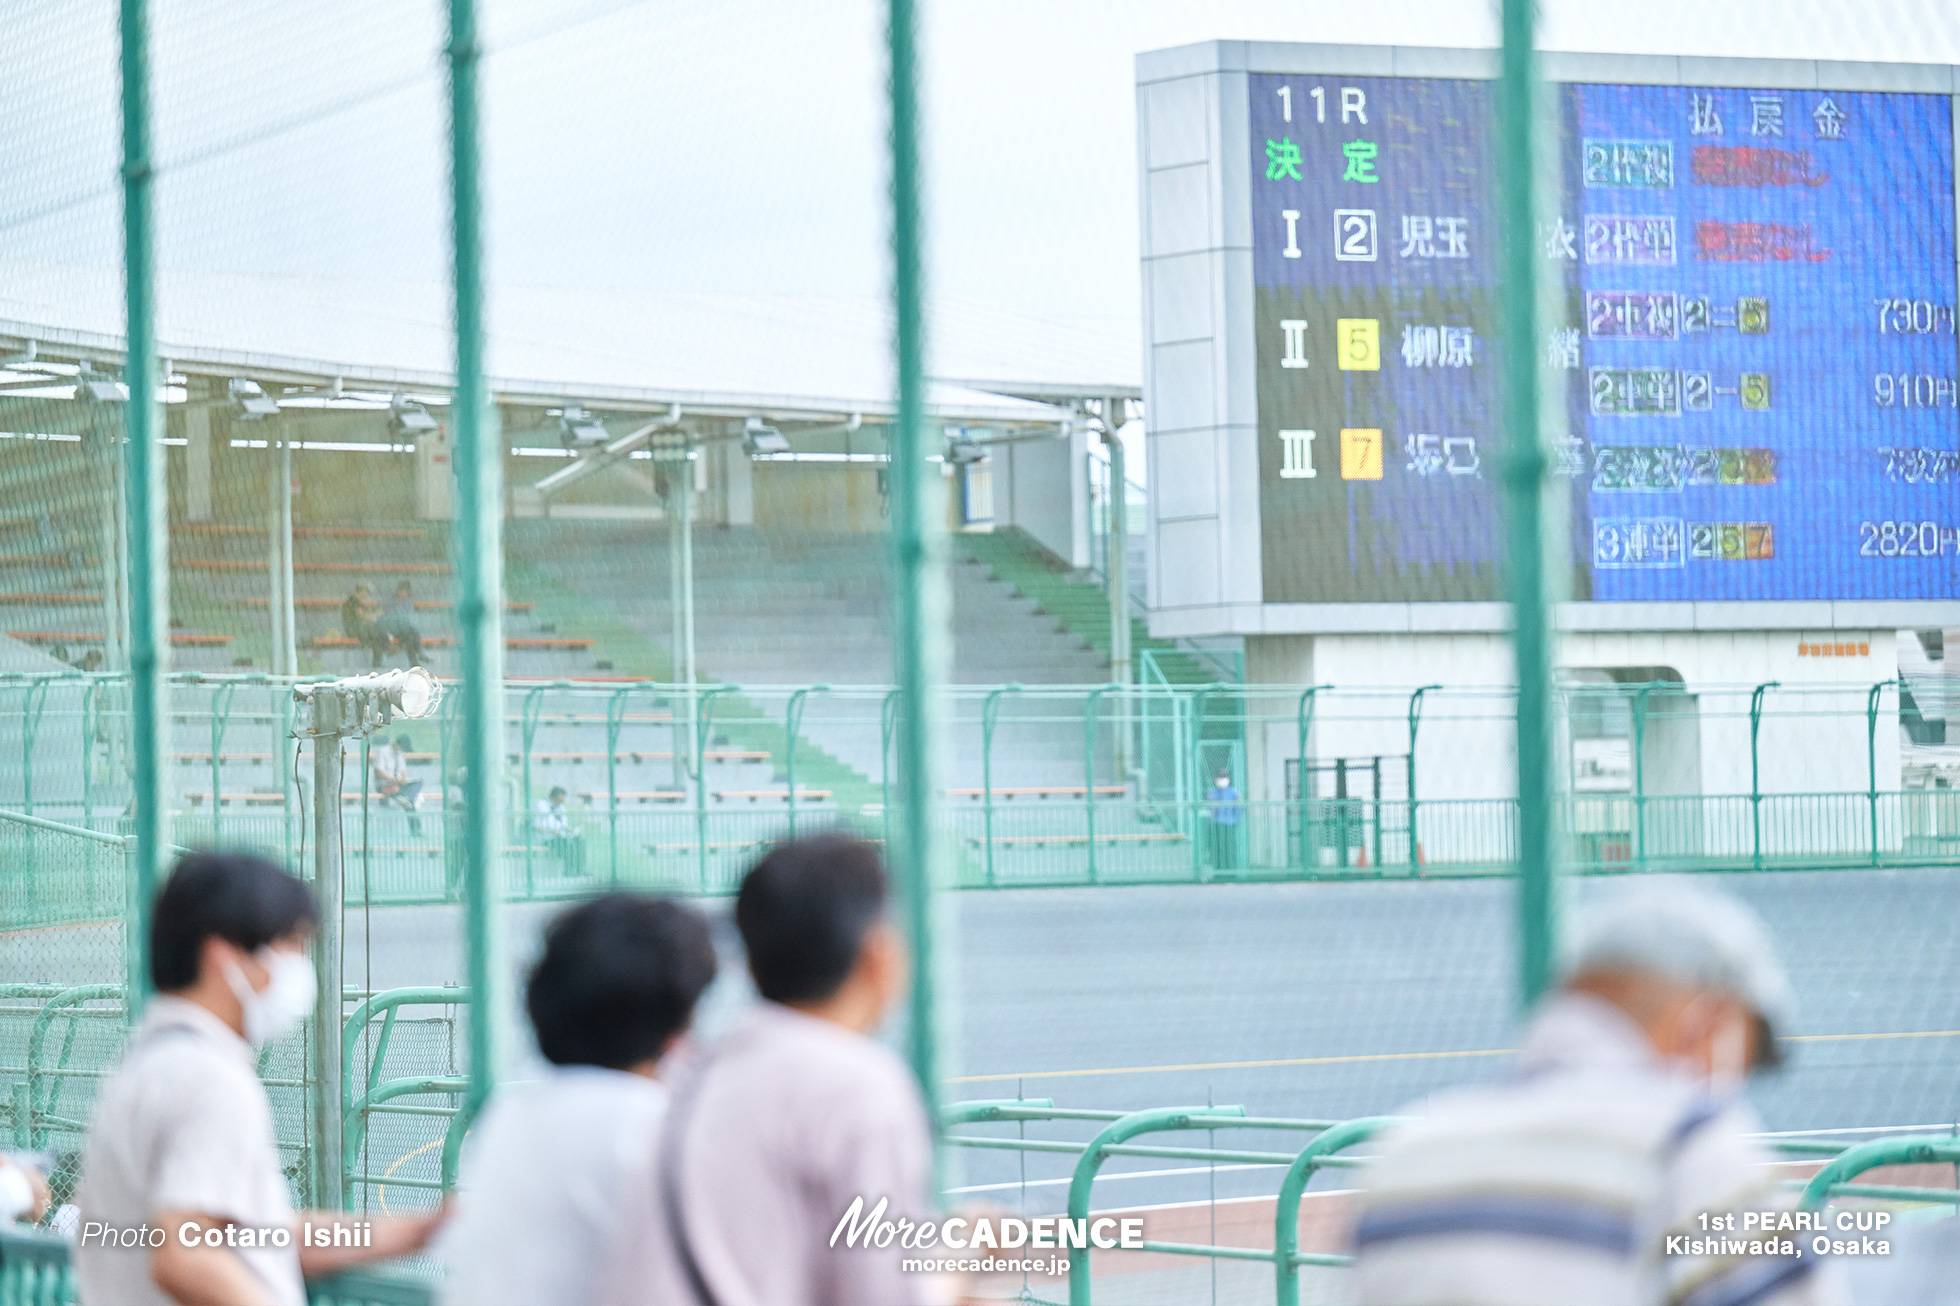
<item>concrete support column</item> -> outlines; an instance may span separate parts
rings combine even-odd
[[[186,440],[185,481],[186,519],[193,522],[204,522],[212,519],[211,469],[211,409],[204,404],[186,404],[183,408],[184,431]]]

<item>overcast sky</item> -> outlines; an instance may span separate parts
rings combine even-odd
[[[881,4],[856,0],[483,0],[490,55],[484,71],[492,273],[509,281],[739,294],[878,295],[886,286]],[[1496,37],[1488,6],[1471,0],[1346,3],[1290,0],[925,0],[931,285],[939,296],[1134,333],[1138,306],[1133,73],[1136,52],[1213,38],[1488,46]],[[400,0],[154,0],[163,261],[277,273],[438,280],[446,275],[439,7]],[[117,221],[114,6],[53,0],[0,0],[0,257],[113,262]],[[1960,0],[1652,0],[1623,4],[1559,0],[1547,6],[1542,42],[1558,49],[1960,62]]]

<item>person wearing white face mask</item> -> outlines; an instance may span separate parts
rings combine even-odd
[[[1787,980],[1756,914],[1733,898],[1682,884],[1655,884],[1620,893],[1583,919],[1562,967],[1562,984],[1534,1012],[1513,1072],[1497,1082],[1438,1095],[1407,1109],[1411,1122],[1385,1135],[1356,1195],[1354,1294],[1362,1306],[1418,1306],[1499,1301],[1519,1306],[1809,1306],[1843,1299],[1833,1268],[1808,1254],[1808,1234],[1788,1233],[1792,1248],[1771,1253],[1739,1214],[1790,1207],[1766,1150],[1750,1136],[1762,1127],[1739,1093],[1750,1071],[1778,1063],[1777,1034],[1787,1030],[1792,1001]]]
[[[194,853],[182,859],[158,895],[151,921],[149,966],[155,990],[117,1068],[98,1093],[84,1149],[74,1261],[82,1306],[305,1306],[304,1277],[415,1251],[428,1242],[443,1214],[372,1222],[367,1245],[357,1248],[303,1248],[274,1132],[269,1098],[257,1075],[258,1049],[295,1031],[314,1009],[316,977],[304,949],[317,915],[311,891],[264,859],[244,854]],[[306,1212],[315,1232],[356,1216]],[[219,1245],[206,1245],[204,1232],[218,1231]]]

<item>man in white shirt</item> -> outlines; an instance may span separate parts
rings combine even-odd
[[[424,783],[411,777],[408,756],[411,740],[407,734],[400,734],[391,743],[385,739],[370,751],[370,763],[381,804],[395,806],[408,813],[411,834],[419,836],[418,799]]]
[[[1562,984],[1535,1012],[1515,1072],[1506,1080],[1444,1094],[1411,1108],[1412,1122],[1386,1137],[1357,1194],[1355,1289],[1362,1306],[1447,1306],[1500,1302],[1513,1306],[1800,1306],[1839,1300],[1835,1277],[1809,1252],[1807,1233],[1785,1233],[1773,1251],[1741,1216],[1788,1206],[1765,1148],[1749,1137],[1762,1126],[1740,1095],[1748,1071],[1778,1061],[1776,1039],[1791,1006],[1787,981],[1757,917],[1733,898],[1681,885],[1649,885],[1622,894],[1583,923]]]
[[[566,789],[554,786],[546,797],[534,805],[533,830],[544,837],[547,849],[560,861],[567,876],[580,876],[584,870],[584,848],[581,831],[572,826],[566,806]]]
[[[85,1143],[74,1259],[82,1306],[305,1306],[302,1278],[408,1253],[423,1246],[442,1216],[372,1221],[371,1245],[358,1248],[303,1248],[273,1129],[270,1102],[256,1072],[257,1048],[294,1030],[312,1010],[316,980],[304,950],[317,913],[309,888],[263,859],[243,854],[195,853],[184,857],[158,895],[152,918],[149,965],[156,989],[116,1071],[100,1089]],[[362,1217],[308,1211],[315,1233]]]
[[[588,1306],[617,1225],[626,1187],[650,1184],[650,1161],[668,1093],[657,1077],[662,1058],[680,1039],[717,968],[708,925],[696,911],[670,900],[623,892],[592,900],[561,915],[547,930],[542,957],[528,979],[527,1007],[541,1053],[554,1067],[546,1079],[500,1092],[474,1130],[465,1160],[457,1221],[440,1248],[450,1271],[438,1298],[446,1306]]]
[[[832,1242],[833,1232],[859,1197],[867,1211],[884,1199],[889,1221],[930,1219],[930,1131],[918,1086],[903,1061],[871,1037],[907,980],[903,944],[886,915],[886,884],[876,847],[854,837],[827,835],[778,845],[747,875],[734,910],[761,1002],[732,1032],[703,1054],[677,1091],[657,1149],[654,1179],[632,1192],[599,1300],[607,1306],[937,1306],[952,1299],[952,1283],[941,1277],[903,1271],[900,1260],[917,1252]]]

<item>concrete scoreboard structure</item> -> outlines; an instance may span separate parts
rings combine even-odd
[[[1576,672],[1699,688],[1777,681],[1857,692],[1895,676],[1897,631],[1960,624],[1960,354],[1956,350],[1955,69],[1926,66],[1547,53],[1560,198],[1534,235],[1566,293],[1542,341],[1572,548],[1560,661]],[[1501,685],[1511,679],[1501,576],[1499,287],[1491,107],[1497,63],[1493,51],[1215,42],[1140,55],[1137,69],[1145,391],[1149,431],[1151,630],[1161,636],[1243,636],[1250,682]],[[1711,724],[1682,736],[1689,755],[1662,766],[1684,790],[1734,791],[1733,732]],[[1864,787],[1863,720],[1854,748],[1803,749],[1776,764],[1779,789]],[[1277,755],[1252,765],[1251,788],[1272,794]]]

